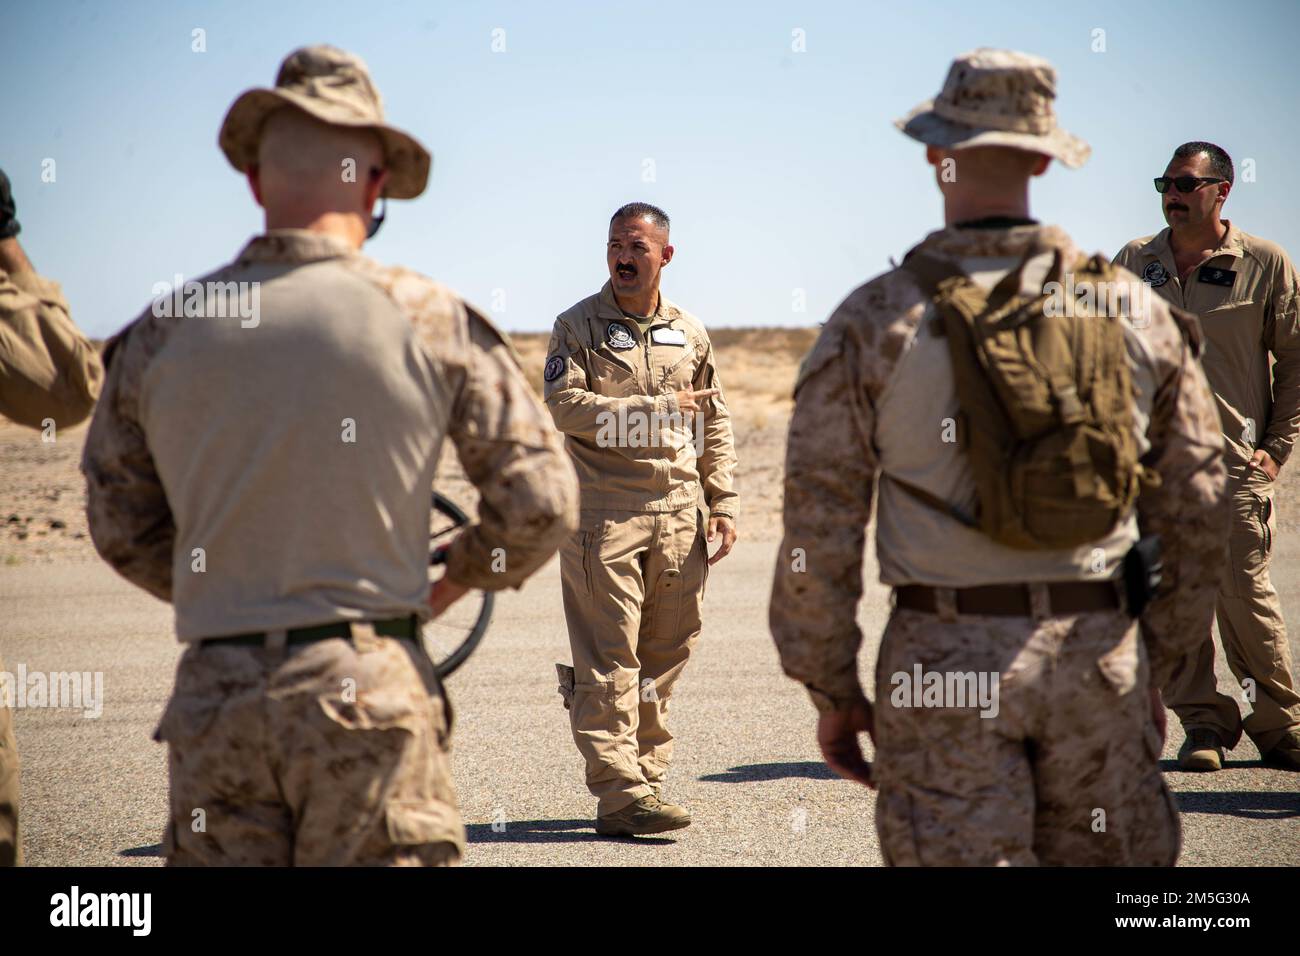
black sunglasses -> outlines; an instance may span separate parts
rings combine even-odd
[[[1154,184],[1157,192],[1163,194],[1167,192],[1171,184],[1176,187],[1177,191],[1184,194],[1190,193],[1200,188],[1202,184],[1227,182],[1222,178],[1188,176],[1168,177],[1162,176],[1154,179]]]

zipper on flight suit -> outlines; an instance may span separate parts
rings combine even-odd
[[[650,330],[653,325],[653,321],[643,332],[638,325],[638,331],[642,332],[647,374],[647,391],[657,400],[660,393],[653,390],[657,387],[653,375],[653,370],[650,351],[651,347]],[[669,478],[671,466],[664,458],[655,458],[655,467],[659,474],[659,491],[668,492],[670,484]],[[664,463],[661,470],[659,465],[660,462]]]

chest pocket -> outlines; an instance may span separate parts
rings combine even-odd
[[[1256,311],[1253,300],[1246,298],[1239,298],[1234,300],[1224,301],[1217,305],[1212,304],[1200,313],[1201,324],[1209,347],[1206,352],[1217,352],[1224,356],[1231,356],[1234,363],[1249,362],[1249,357],[1262,343],[1264,330],[1262,314]],[[1211,364],[1218,362],[1219,356],[1206,356]],[[1224,289],[1225,299],[1232,291]]]
[[[588,374],[591,390],[597,394],[609,397],[627,397],[642,394],[635,372],[595,351],[588,351]]]
[[[688,343],[684,346],[654,344],[656,365],[662,365],[663,370],[658,377],[659,391],[678,390],[690,387],[693,381],[698,367],[699,357],[697,348]]]
[[[1225,296],[1225,300],[1216,304],[1212,302],[1201,313],[1205,316],[1215,316],[1224,315],[1239,309],[1245,309],[1254,306],[1254,299],[1242,298],[1230,300]]]

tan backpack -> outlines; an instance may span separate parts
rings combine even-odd
[[[1115,268],[1101,255],[1080,259],[1073,270],[1074,290],[1093,289],[1093,296],[1081,299],[1049,294],[1025,295],[1020,291],[1023,271],[1034,250],[987,295],[951,261],[917,251],[908,256],[901,267],[913,274],[936,307],[935,332],[947,338],[959,408],[956,437],[968,458],[978,494],[977,514],[971,515],[909,483],[898,482],[909,494],[1003,544],[1018,549],[1056,549],[1083,545],[1105,537],[1132,508],[1143,480],[1155,485],[1159,478],[1139,464],[1134,430],[1133,391],[1121,319],[1108,313],[1105,291],[1116,278]],[[1063,282],[1062,252],[1057,249],[1045,285]]]

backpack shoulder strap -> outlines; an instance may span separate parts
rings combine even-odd
[[[934,295],[942,283],[946,280],[957,277],[965,278],[965,274],[953,260],[923,251],[918,248],[907,253],[900,267],[914,276],[923,291],[928,295]]]
[[[960,523],[973,529],[979,529],[979,521],[956,506],[929,492],[886,472],[882,472],[883,476],[888,478],[915,499],[925,505],[956,520]]]

